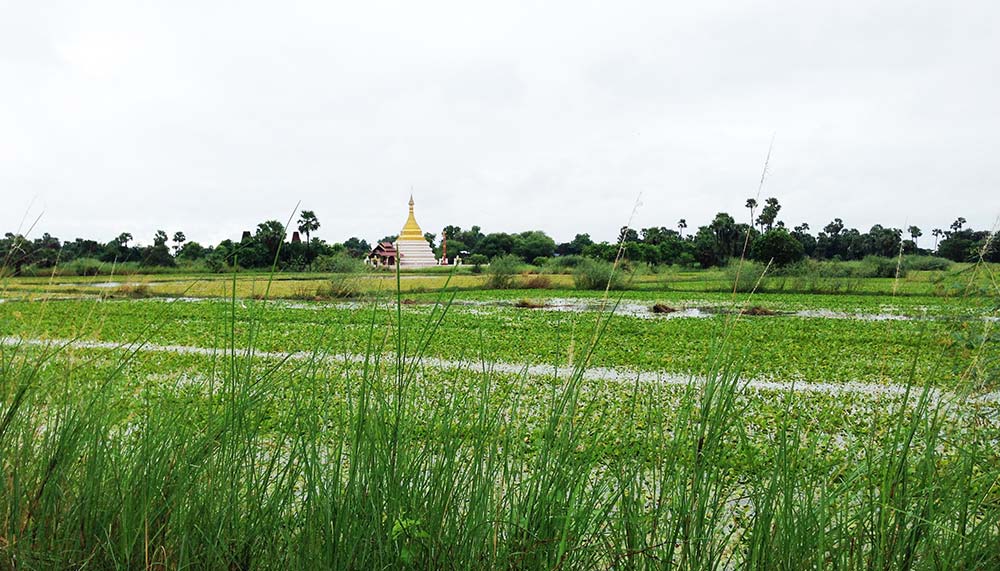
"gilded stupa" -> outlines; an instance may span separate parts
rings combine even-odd
[[[399,257],[400,268],[412,268],[433,266],[437,265],[437,261],[432,250],[414,216],[414,202],[412,194],[409,201],[409,214],[397,240],[396,247]]]

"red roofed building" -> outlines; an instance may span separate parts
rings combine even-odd
[[[398,258],[398,254],[394,245],[390,242],[380,242],[371,252],[368,257],[370,263],[376,267],[394,267]]]

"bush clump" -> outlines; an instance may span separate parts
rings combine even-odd
[[[552,286],[551,279],[545,275],[526,275],[521,283],[521,287],[525,289],[547,289]]]
[[[125,284],[114,289],[111,294],[112,297],[122,297],[134,299],[145,299],[153,296],[153,293],[147,285],[143,284]]]
[[[575,288],[583,290],[623,289],[624,285],[621,269],[616,270],[613,264],[606,261],[587,258],[583,258],[577,265],[573,274]]]
[[[468,257],[466,261],[467,263],[472,265],[471,272],[474,274],[478,274],[482,272],[482,266],[487,264],[489,260],[485,255],[479,254],[473,254]]]
[[[509,254],[494,258],[490,263],[487,269],[487,280],[485,285],[489,289],[509,289],[513,287],[516,278],[523,264],[522,260],[516,255]]]
[[[363,272],[366,268],[364,263],[360,260],[351,256],[344,252],[340,252],[335,254],[318,256],[313,263],[313,268],[317,271],[327,273],[346,273],[351,274]]]
[[[566,255],[564,256],[558,256],[547,260],[542,269],[542,272],[556,274],[567,274],[572,272],[586,257],[579,255]]]
[[[945,258],[933,256],[911,255],[907,255],[903,257],[903,265],[907,270],[918,271],[947,271],[951,269],[953,262]]]

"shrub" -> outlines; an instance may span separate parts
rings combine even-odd
[[[546,265],[549,261],[549,257],[545,256],[537,256],[532,261],[532,265],[540,268]]]
[[[610,262],[588,258],[584,258],[577,264],[573,276],[575,288],[585,290],[622,289],[624,284],[622,278],[623,271],[615,268]]]
[[[767,266],[761,263],[750,261],[743,261],[741,266],[738,260],[733,260],[725,269],[725,274],[729,284],[727,289],[732,290],[734,287],[737,292],[750,292],[757,288],[763,288],[768,278],[766,275],[762,281],[761,279]]]
[[[916,255],[907,255],[903,257],[903,265],[907,270],[920,271],[946,271],[950,270],[953,264],[950,260],[941,257]]]
[[[482,266],[488,263],[488,258],[481,254],[471,254],[467,259],[467,263],[472,264],[471,273],[478,274],[482,272]]]
[[[205,262],[206,267],[213,273],[222,273],[226,267],[225,259],[221,256],[213,253],[213,254],[206,257]]]
[[[579,255],[566,255],[547,259],[545,264],[541,269],[542,273],[557,274],[571,274],[576,266],[585,258]]]
[[[111,296],[114,297],[123,297],[135,299],[140,299],[152,297],[153,293],[148,286],[144,284],[132,285],[127,284],[118,287],[113,290]]]
[[[490,289],[509,289],[514,285],[515,278],[523,263],[519,257],[514,255],[509,254],[494,258],[487,269],[487,277],[486,287]]]
[[[362,292],[361,276],[357,274],[349,274],[341,273],[335,275],[328,280],[324,286],[320,286],[317,290],[317,297],[324,298],[345,299],[359,297]]]
[[[899,277],[905,277],[906,273],[906,268],[899,265],[897,258],[888,258],[877,256],[866,256],[861,262],[859,267],[860,277],[870,277],[893,278],[897,276],[897,269]]]
[[[529,275],[524,278],[521,286],[526,289],[547,289],[551,287],[551,280],[548,276],[542,275]]]
[[[312,264],[316,271],[328,273],[362,273],[365,269],[365,264],[361,261],[352,257],[345,252],[340,252],[335,254],[318,256]]]
[[[74,275],[81,276],[99,276],[102,271],[103,266],[107,265],[96,259],[92,258],[79,258],[74,260],[64,267]]]

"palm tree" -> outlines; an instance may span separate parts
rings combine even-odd
[[[677,225],[679,230],[680,237],[683,238],[683,230],[688,227],[686,220],[682,218],[682,219],[679,220]]]
[[[964,217],[959,217],[950,226],[953,231],[957,232],[961,230],[964,225],[967,221]]]
[[[308,245],[311,241],[310,233],[320,228],[320,224],[314,212],[310,210],[301,211],[299,220],[297,221],[298,225],[298,230],[306,235],[307,243]]]
[[[917,239],[922,236],[922,232],[919,227],[915,226],[916,225],[912,225],[908,227],[908,232],[913,240],[915,249],[919,249],[917,245]]]
[[[754,223],[754,212],[757,206],[758,206],[758,202],[753,198],[748,198],[746,202],[745,207],[750,210],[750,215],[751,227]]]
[[[935,238],[934,249],[936,250],[937,248],[938,240],[944,233],[941,229],[937,228],[934,228],[931,233]]]
[[[183,245],[186,240],[185,234],[181,230],[174,233],[173,238],[175,255],[177,254]]]

